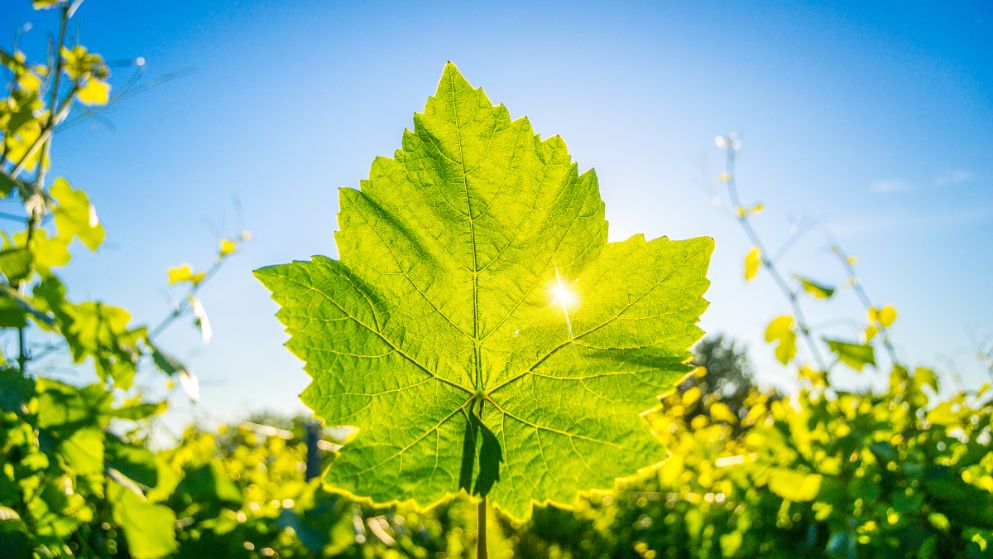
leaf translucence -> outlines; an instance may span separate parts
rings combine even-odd
[[[278,316],[291,335],[288,348],[302,359],[313,381],[301,399],[329,424],[357,426],[359,435],[343,449],[325,478],[337,489],[378,502],[413,501],[426,507],[461,491],[488,499],[514,518],[528,518],[533,502],[572,503],[580,491],[610,488],[614,480],[660,462],[667,455],[639,414],[657,405],[657,396],[687,372],[688,348],[703,334],[695,324],[705,307],[706,271],[713,243],[708,237],[679,241],[638,237],[608,244],[604,207],[593,170],[580,173],[560,137],[536,137],[526,117],[512,121],[505,106],[493,104],[449,63],[436,93],[403,136],[402,148],[391,158],[378,157],[359,189],[341,188],[337,260],[319,256],[307,261],[267,267],[255,272],[281,306]],[[590,462],[605,452],[611,460]]]

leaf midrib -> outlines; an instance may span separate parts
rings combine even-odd
[[[473,316],[473,331],[472,338],[474,357],[475,379],[474,387],[478,391],[482,389],[481,349],[478,330],[479,320],[478,266],[477,247],[475,232],[475,227],[470,195],[467,182],[467,175],[462,136],[462,127],[459,118],[454,76],[450,74],[450,90],[459,149],[459,156],[462,182],[465,195],[469,224],[472,254],[472,294]]]

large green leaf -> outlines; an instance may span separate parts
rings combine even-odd
[[[714,241],[708,238],[677,241],[639,237],[607,244],[607,226],[594,172],[579,173],[561,138],[539,139],[526,118],[511,121],[506,107],[493,106],[481,89],[474,89],[450,63],[437,90],[392,159],[378,157],[360,190],[341,188],[337,261],[324,257],[260,269],[256,273],[282,307],[279,316],[292,336],[288,348],[305,361],[313,381],[301,398],[331,425],[348,424],[360,428],[357,437],[339,454],[326,479],[340,490],[377,501],[410,500],[427,506],[462,490],[488,499],[515,518],[529,517],[532,501],[571,504],[579,491],[611,487],[615,479],[662,461],[667,455],[639,414],[657,404],[656,395],[673,385],[687,370],[688,348],[702,334],[695,324],[705,307],[706,269]]]

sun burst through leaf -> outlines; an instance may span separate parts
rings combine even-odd
[[[551,296],[553,305],[559,305],[562,309],[570,339],[573,335],[570,314],[570,309],[575,308],[579,301],[579,297],[562,279],[556,266],[555,273],[555,280],[549,287],[549,292]]]

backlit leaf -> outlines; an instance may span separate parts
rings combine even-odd
[[[192,267],[188,264],[184,264],[179,266],[173,267],[168,270],[168,283],[172,285],[185,282],[189,282],[195,285],[199,284],[205,278],[205,273],[201,272],[194,272]]]
[[[35,229],[32,234],[31,241],[27,248],[31,251],[35,265],[44,273],[51,268],[65,266],[71,259],[66,240],[59,237],[49,237],[46,229]],[[27,242],[27,232],[23,231],[12,236],[17,246],[24,247]]]
[[[757,247],[753,247],[745,256],[744,265],[744,276],[746,281],[750,281],[755,278],[759,270],[761,264],[762,258],[761,250]]]
[[[123,529],[130,555],[138,559],[151,559],[168,556],[176,551],[175,529],[176,517],[172,510],[165,506],[151,503],[143,496],[116,482],[110,482],[108,490],[108,496],[113,505],[113,519]]]
[[[9,283],[15,284],[28,277],[31,273],[31,267],[33,259],[31,252],[25,248],[9,248],[0,251],[0,271],[7,279]]]
[[[219,255],[223,257],[229,255],[233,253],[237,250],[237,246],[236,242],[230,239],[225,238],[220,240],[219,247]]]
[[[86,82],[79,90],[77,94],[77,99],[82,103],[88,105],[105,105],[109,102],[111,86],[106,81],[94,78],[90,78]]]
[[[58,204],[54,211],[55,222],[59,237],[67,244],[75,237],[92,250],[96,250],[103,241],[105,236],[104,227],[100,224],[95,208],[91,203],[87,194],[82,189],[73,189],[65,179],[59,177],[54,182],[51,188],[51,194]]]
[[[69,438],[61,443],[60,452],[63,458],[69,466],[77,472],[83,474],[101,474],[104,467],[104,432],[96,427],[86,427],[75,431]]]
[[[776,468],[771,471],[769,481],[769,488],[779,496],[793,502],[802,502],[815,500],[821,487],[822,476],[818,474],[806,474],[796,471],[783,468]]]
[[[795,329],[795,322],[792,316],[786,315],[782,315],[773,319],[767,326],[765,333],[765,340],[775,345],[775,355],[778,361],[783,364],[787,364],[792,360],[796,353],[796,341],[797,335]]]
[[[818,299],[826,299],[830,298],[834,295],[835,291],[833,287],[817,282],[808,278],[797,275],[794,276],[801,286],[804,291]]]
[[[831,352],[835,354],[842,363],[860,372],[866,365],[876,365],[875,359],[874,348],[870,345],[865,345],[833,339],[824,338]]]
[[[639,237],[607,244],[607,226],[594,172],[579,173],[560,137],[536,138],[528,119],[511,120],[506,107],[493,106],[481,89],[473,89],[450,63],[437,90],[392,159],[377,158],[360,190],[340,190],[339,231],[335,234],[340,261],[323,257],[255,271],[282,307],[278,315],[292,336],[288,348],[305,361],[313,381],[301,398],[329,424],[358,426],[358,435],[338,454],[325,479],[341,490],[382,502],[402,500],[429,506],[462,490],[487,499],[514,517],[529,517],[533,501],[573,504],[579,491],[612,487],[614,480],[661,461],[666,455],[639,414],[655,405],[657,396],[688,371],[689,346],[702,334],[695,324],[705,307],[706,269],[714,243],[708,238],[677,241]]]
[[[115,435],[107,434],[106,456],[107,466],[115,469],[132,480],[148,487],[153,487],[157,484],[158,474],[154,455],[147,447],[128,444]]]
[[[889,327],[894,323],[897,317],[897,310],[891,305],[887,305],[883,307],[870,307],[868,310],[868,315],[870,324],[878,323],[884,327]]]

